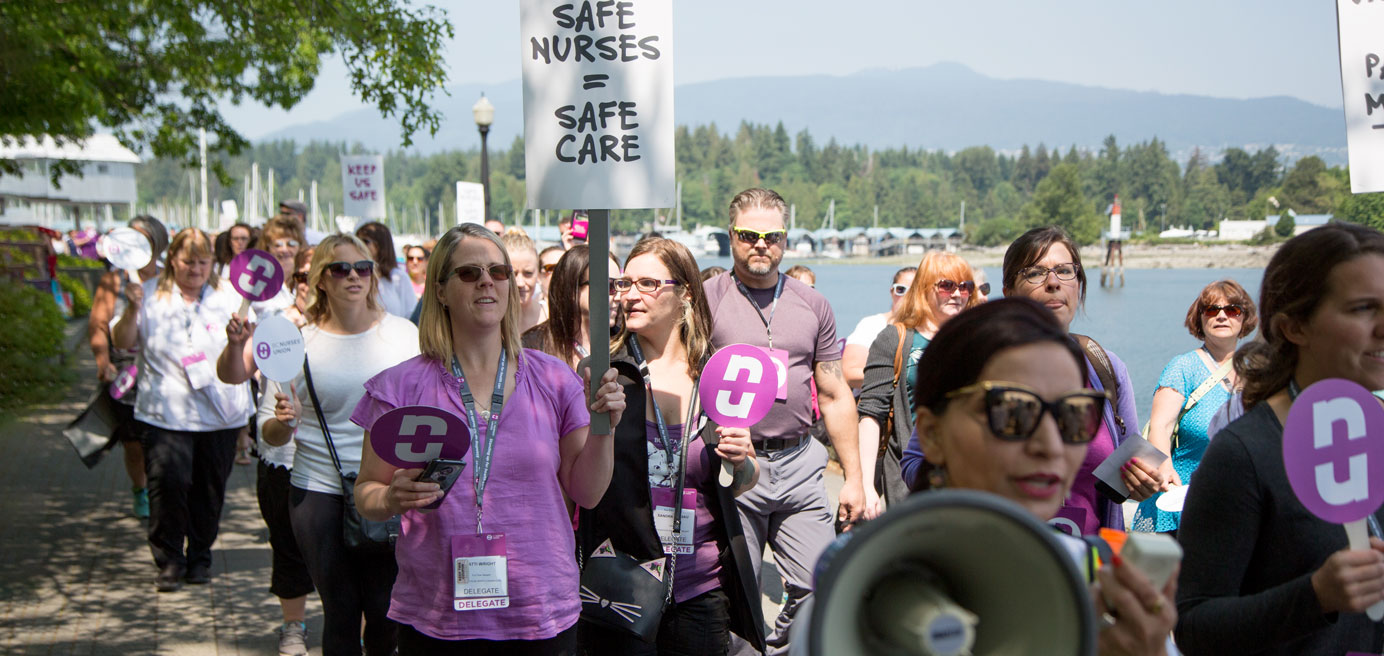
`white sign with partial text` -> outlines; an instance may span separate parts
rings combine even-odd
[[[386,218],[385,189],[382,155],[342,155],[341,160],[344,202],[343,213],[348,216],[364,219],[382,219]]]
[[[1351,189],[1353,193],[1384,192],[1384,2],[1376,0],[1337,0],[1338,30],[1344,107],[1346,124]]]
[[[458,181],[456,185],[456,197],[457,225],[468,223],[485,224],[484,186],[480,183],[464,182]]]

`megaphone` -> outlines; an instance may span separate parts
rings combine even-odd
[[[991,493],[963,490],[938,490],[912,496],[875,519],[842,536],[825,551],[816,568],[814,598],[800,612],[790,635],[792,656],[954,656],[1095,655],[1097,647],[1097,623],[1086,580],[1076,565],[1086,544],[1057,534],[1018,505]]]

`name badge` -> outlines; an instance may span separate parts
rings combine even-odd
[[[783,401],[787,399],[787,377],[789,357],[789,352],[783,349],[767,348],[763,348],[774,362],[777,372],[778,388],[776,394],[776,401]]]
[[[180,362],[184,368],[189,382],[192,388],[199,390],[209,386],[215,381],[216,374],[211,362],[203,352],[198,352],[192,355],[182,358]]]
[[[683,489],[683,495],[680,530],[674,535],[673,529],[674,507],[674,493],[672,489],[656,487],[650,489],[654,508],[654,523],[665,554],[693,554],[693,532],[695,528],[697,491],[693,489]]]
[[[507,592],[507,556],[505,535],[501,533],[485,533],[480,535],[464,535],[451,537],[453,564],[454,596],[454,610],[461,611],[508,608],[510,602]]]

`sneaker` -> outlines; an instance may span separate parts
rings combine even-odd
[[[208,566],[203,565],[191,565],[188,569],[185,575],[184,580],[188,583],[196,585],[204,585],[209,583],[212,577]]]
[[[279,635],[278,652],[280,656],[305,656],[309,653],[307,647],[305,623],[299,622],[284,622],[277,631]]]
[[[159,592],[174,592],[180,590],[183,586],[183,577],[184,573],[181,568],[175,565],[170,565],[161,570],[156,580],[156,587]]]
[[[150,505],[148,492],[147,488],[136,488],[132,489],[133,499],[132,513],[138,518],[147,520],[150,516]]]

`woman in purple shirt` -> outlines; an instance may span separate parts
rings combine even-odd
[[[600,505],[580,513],[578,535],[580,553],[586,559],[604,543],[643,562],[673,556],[671,594],[653,642],[583,621],[578,634],[582,652],[589,655],[727,654],[732,630],[762,651],[764,646],[763,625],[756,576],[752,572],[734,497],[757,484],[758,468],[748,429],[708,426],[702,431],[686,430],[701,366],[710,354],[710,314],[695,260],[685,246],[667,239],[649,238],[638,242],[627,259],[624,276],[611,282],[626,317],[625,328],[613,343],[613,355],[630,380],[625,397],[641,411],[629,411],[615,433],[615,475]],[[683,521],[676,536],[669,524],[656,529],[654,518],[661,513],[671,517],[681,488]],[[734,475],[728,488],[717,482],[723,460],[732,464]]]
[[[518,296],[506,250],[491,231],[468,223],[448,231],[440,240],[429,264],[419,326],[421,355],[385,371],[370,380],[351,420],[366,429],[362,468],[355,492],[360,514],[376,521],[402,514],[402,531],[395,548],[398,571],[387,616],[399,623],[398,654],[558,655],[574,653],[579,602],[574,539],[564,503],[564,494],[581,507],[595,507],[611,480],[614,441],[610,435],[591,435],[583,383],[568,365],[546,354],[520,348]],[[398,469],[378,458],[370,445],[370,428],[383,413],[410,404],[444,409],[466,419],[472,438],[466,470],[444,497],[435,483],[416,481],[423,469]],[[605,372],[590,413],[608,413],[617,425],[625,403],[614,369]],[[441,507],[425,515],[417,510],[442,498]]]

